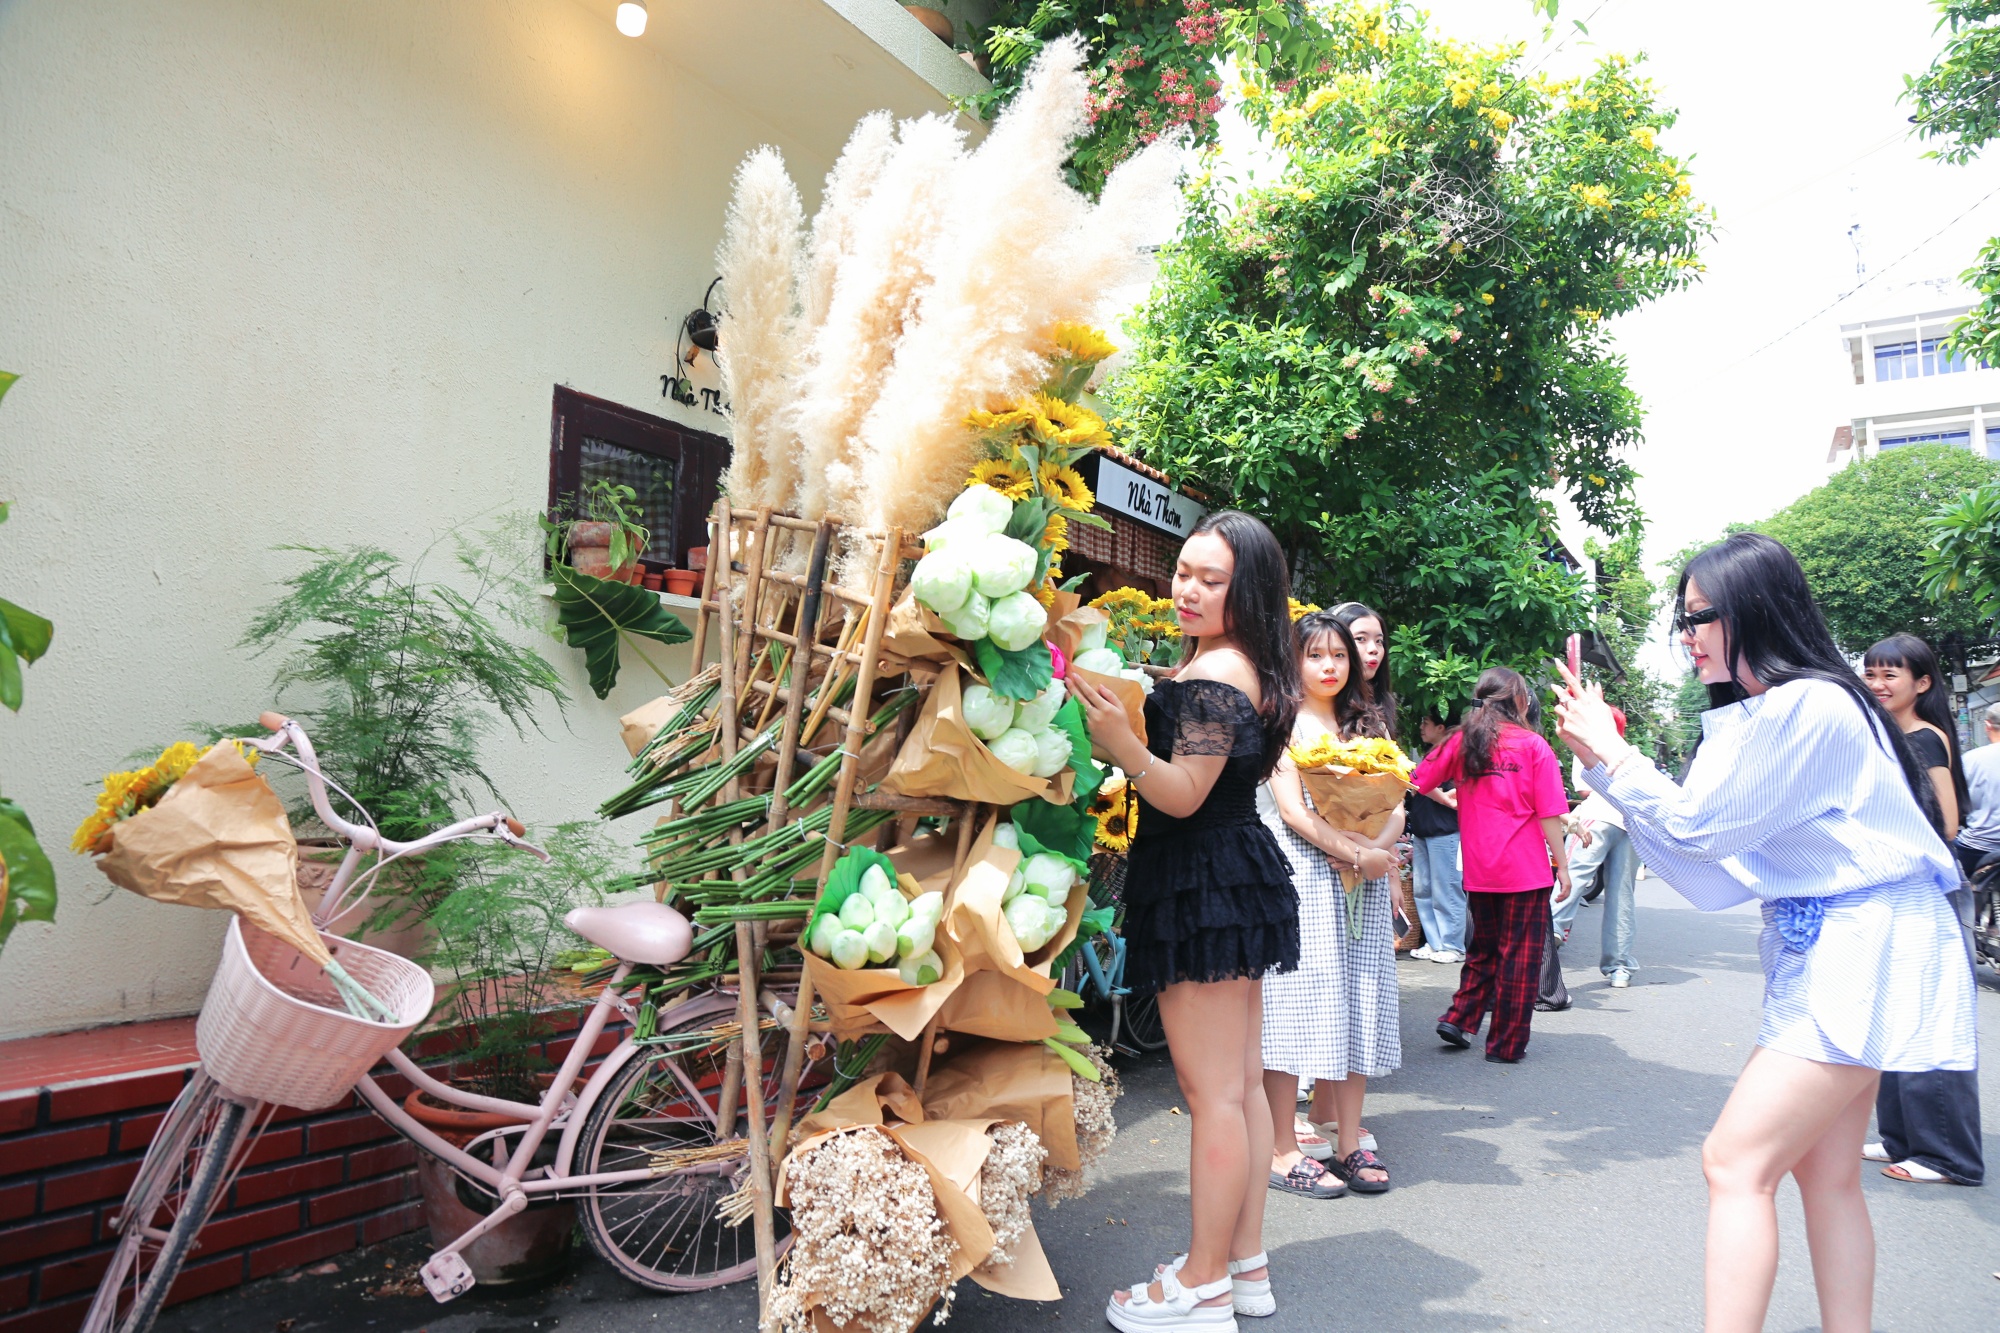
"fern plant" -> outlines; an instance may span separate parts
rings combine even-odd
[[[274,679],[279,705],[306,724],[326,773],[372,814],[386,837],[409,841],[500,796],[480,757],[482,743],[503,724],[522,737],[542,730],[535,711],[544,702],[564,708],[569,699],[554,668],[541,654],[509,637],[507,630],[538,628],[526,609],[532,605],[527,538],[517,525],[472,537],[448,534],[457,576],[448,583],[425,572],[435,545],[408,562],[378,547],[283,547],[312,557],[306,568],[284,580],[285,594],[257,612],[240,642],[257,656],[281,654]],[[460,876],[468,853],[453,845],[427,856],[408,904],[420,911]],[[295,822],[311,818],[302,795],[294,803]]]

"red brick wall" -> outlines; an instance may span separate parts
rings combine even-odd
[[[191,1065],[0,1093],[0,1333],[71,1333],[79,1327],[113,1247],[108,1217],[115,1213],[166,1110],[185,1082]],[[202,1236],[170,1296],[170,1303],[204,1295],[410,1231],[424,1224],[414,1172],[417,1150],[353,1096],[336,1108],[315,1112],[280,1110]],[[375,1071],[379,1084],[398,1100],[408,1092],[407,1081],[383,1067]],[[448,1054],[453,1040],[442,1033],[427,1039],[419,1051],[430,1058]],[[549,1057],[559,1064],[574,1042],[567,1034],[544,1043]],[[607,1032],[598,1053],[608,1051],[620,1034]]]

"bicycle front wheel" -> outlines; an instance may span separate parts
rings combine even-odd
[[[261,1129],[263,1106],[253,1108],[232,1099],[199,1069],[155,1137],[119,1217],[119,1243],[82,1326],[84,1333],[145,1333],[153,1326],[187,1257]]]
[[[593,1187],[579,1202],[580,1219],[593,1248],[627,1278],[656,1291],[707,1290],[756,1275],[754,1228],[746,1212],[735,1222],[717,1212],[722,1202],[750,1180],[747,1114],[740,1108],[727,1125],[719,1123],[735,1027],[731,1008],[690,1014],[640,1050],[605,1088],[580,1133],[574,1170],[582,1175],[651,1168],[656,1177],[621,1185]],[[754,1087],[764,1099],[767,1126],[775,1113],[786,1033],[768,1022],[759,1032],[757,1070],[745,1075],[739,1108]],[[790,1243],[789,1215],[781,1211],[773,1219],[780,1257]]]
[[[1132,1044],[1143,1052],[1153,1052],[1163,1049],[1167,1044],[1167,1038],[1160,1014],[1157,994],[1149,994],[1142,996],[1125,996],[1122,1001],[1122,1015],[1124,1032]]]

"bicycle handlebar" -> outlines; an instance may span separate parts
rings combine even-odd
[[[399,842],[382,836],[375,827],[355,824],[340,817],[334,810],[311,742],[300,723],[271,710],[261,714],[258,722],[275,735],[269,740],[245,742],[268,753],[289,744],[296,754],[307,785],[309,800],[316,814],[328,828],[364,852],[377,851],[387,858],[404,856],[465,837],[488,833],[547,862],[551,859],[546,851],[525,841],[525,825],[504,811],[464,819],[411,842]]]

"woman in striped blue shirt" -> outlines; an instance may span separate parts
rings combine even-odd
[[[1676,785],[1620,738],[1599,690],[1570,677],[1557,710],[1561,734],[1586,765],[1585,781],[1620,810],[1644,863],[1705,911],[1760,899],[1765,923],[1759,947],[1767,985],[1758,1042],[1702,1151],[1711,1200],[1705,1270],[1708,1333],[1744,1333],[1761,1328],[1775,1277],[1779,1243],[1774,1193],[1787,1173],[1799,1184],[1825,1333],[1868,1333],[1872,1315],[1874,1240],[1860,1184],[1860,1152],[1881,1071],[1974,1068],[1974,995],[1948,893],[1959,886],[1958,867],[1939,832],[1936,795],[1904,738],[1839,652],[1789,551],[1771,538],[1746,532],[1701,552],[1680,575],[1675,626],[1714,705],[1703,717],[1703,739],[1683,785]]]

